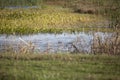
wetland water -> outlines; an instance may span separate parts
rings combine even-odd
[[[87,33],[81,32],[77,33],[68,33],[56,34],[42,33],[31,35],[24,35],[20,36],[12,35],[6,36],[8,35],[0,35],[0,50],[1,52],[5,51],[9,51],[10,49],[17,52],[18,51],[22,48],[33,49],[34,46],[34,52],[46,52],[53,53],[68,52],[68,53],[71,52],[79,51],[80,52],[90,53],[91,51],[91,47],[93,43],[93,38],[95,38],[95,36],[99,36],[103,42],[106,36],[107,37],[111,36],[111,33],[107,33],[97,32],[96,33],[90,32]]]

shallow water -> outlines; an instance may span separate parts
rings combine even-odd
[[[7,46],[8,47],[13,50],[16,51],[20,51],[18,50],[22,48],[23,47],[27,47],[28,45],[30,49],[31,46],[34,47],[34,52],[47,52],[51,53],[66,52],[74,52],[78,50],[80,51],[78,52],[82,52],[89,53],[91,52],[91,46],[93,42],[93,38],[95,35],[99,36],[102,40],[103,42],[104,40],[104,39],[107,35],[107,37],[111,35],[111,33],[107,33],[97,32],[93,34],[92,32],[87,33],[81,32],[79,33],[69,33],[55,34],[43,33],[45,34],[41,33],[32,35],[26,35],[20,36],[12,35],[6,36],[8,35],[0,35],[0,51],[6,51],[8,50]]]

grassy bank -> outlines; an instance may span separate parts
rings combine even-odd
[[[30,33],[47,32],[57,32],[57,33],[66,31],[71,32],[78,31],[82,31],[84,26],[86,28],[83,30],[87,31],[92,30],[90,29],[97,31],[98,29],[97,27],[103,27],[108,26],[108,24],[107,20],[103,17],[99,15],[85,14],[73,13],[73,11],[68,8],[65,8],[53,6],[44,6],[44,8],[40,9],[14,9],[16,10],[10,9],[6,9],[0,10],[0,33],[3,34],[5,33],[10,34],[16,33],[17,34],[26,34]],[[103,31],[104,31],[103,28],[101,28],[98,30]],[[106,30],[110,31],[113,29],[108,29]]]
[[[86,0],[82,1],[84,0],[21,0],[23,1],[15,0],[11,0],[5,1],[7,0],[1,0],[0,3],[0,7],[3,9],[0,9],[0,34],[24,34],[35,33],[44,32],[55,33],[68,32],[83,31],[83,27],[85,27],[84,31],[88,31],[92,30],[97,31],[104,31],[102,32],[109,31],[114,31],[113,28],[119,28],[119,18],[120,20],[119,11],[119,0],[110,0],[112,1],[104,0],[89,0],[91,1]],[[20,9],[14,8],[16,6],[18,7],[23,6],[23,7],[30,6],[36,6],[40,8],[30,8]],[[11,8],[11,5],[14,9],[7,9],[5,8],[10,6]],[[105,27],[112,27],[110,28],[103,28]],[[97,27],[103,27],[101,28],[97,29],[99,28]]]
[[[68,54],[10,54],[6,53],[8,54],[0,54],[0,80],[38,80],[48,80],[46,79],[53,80],[92,80],[119,80],[120,78],[120,64],[120,60],[119,56],[98,55],[82,55],[74,54],[76,55]]]

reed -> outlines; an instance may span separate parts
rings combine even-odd
[[[103,54],[116,55],[120,55],[120,34],[117,32],[116,32],[111,35],[113,36],[108,36],[104,37],[104,41],[103,41],[101,36],[99,35],[95,35],[93,41],[92,49],[92,53],[97,54]]]

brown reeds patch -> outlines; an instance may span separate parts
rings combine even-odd
[[[108,37],[107,35],[104,39],[104,40],[103,42],[99,35],[94,36],[92,48],[92,53],[96,54],[100,53],[101,55],[103,53],[113,55],[119,55],[120,53],[120,36],[118,32],[114,33],[113,32],[112,36]]]

